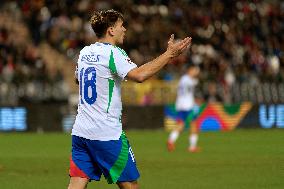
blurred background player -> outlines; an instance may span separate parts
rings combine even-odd
[[[175,107],[177,112],[177,127],[170,133],[167,144],[168,151],[173,151],[175,148],[175,143],[178,138],[180,134],[184,129],[186,127],[190,126],[189,145],[188,150],[191,152],[196,152],[200,150],[197,148],[198,134],[198,130],[194,121],[197,116],[199,109],[195,101],[194,93],[196,85],[199,83],[197,78],[200,72],[200,68],[192,64],[189,64],[186,72],[181,78],[179,82],[178,87]],[[191,123],[188,121],[191,120]]]

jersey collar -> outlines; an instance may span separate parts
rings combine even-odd
[[[95,42],[98,44],[111,45],[113,44],[107,43],[99,42]]]

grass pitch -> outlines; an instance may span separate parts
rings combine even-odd
[[[177,149],[172,153],[168,153],[165,146],[168,135],[165,131],[128,131],[126,133],[131,143],[141,175],[139,181],[141,189],[245,189],[279,189],[284,187],[284,130],[258,130],[238,130],[226,133],[218,132],[210,132],[201,134],[199,143],[202,148],[202,152],[195,154],[187,153],[187,134],[183,133],[177,143]],[[46,134],[18,133],[0,133],[0,189],[62,189],[67,187],[69,181],[68,172],[71,141],[71,136],[67,134],[52,133]],[[111,189],[118,187],[115,185],[108,185],[103,176],[101,182],[91,182],[87,188]]]

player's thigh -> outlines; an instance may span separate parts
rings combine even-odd
[[[120,182],[129,182],[136,181],[140,176],[137,168],[135,159],[134,154],[128,141],[124,133],[123,133],[119,140],[105,141],[98,141],[95,143],[88,143],[90,149],[93,148],[97,148],[96,153],[91,153],[94,159],[96,159],[97,164],[107,180],[109,184]]]
[[[138,182],[137,181],[133,181],[131,182],[118,182],[117,185],[118,185],[120,189],[138,189],[139,187]]]
[[[72,177],[70,178],[70,182],[68,188],[69,189],[85,189],[89,181],[90,180],[86,178],[76,177]]]
[[[183,131],[185,127],[185,123],[183,122],[179,124],[178,124],[175,130],[179,131],[177,132],[182,132]]]
[[[128,155],[127,161],[124,167],[124,169],[120,175],[120,176],[117,181],[118,182],[130,182],[135,183],[139,177],[140,175],[136,165],[136,161],[135,158],[134,153],[129,143],[128,144],[128,148],[127,157]]]
[[[190,112],[191,111],[178,111],[176,122],[177,122],[177,126],[176,130],[180,132],[183,131],[184,128],[186,123],[187,118]]]
[[[70,165],[69,176],[72,177],[76,177],[85,178],[91,180],[100,180],[101,175],[102,173],[97,164],[91,157],[90,154],[91,149],[88,149],[86,142],[90,140],[88,140],[81,137],[76,136],[72,136],[72,153],[70,159]]]

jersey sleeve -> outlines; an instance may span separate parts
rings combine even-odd
[[[137,65],[131,61],[131,60],[123,49],[120,49],[118,46],[111,51],[111,55],[109,67],[112,73],[117,75],[122,79],[124,79],[128,72],[137,67]]]
[[[191,79],[188,79],[185,81],[187,85],[191,87],[195,87],[198,83],[198,80],[193,78],[189,78]]]

